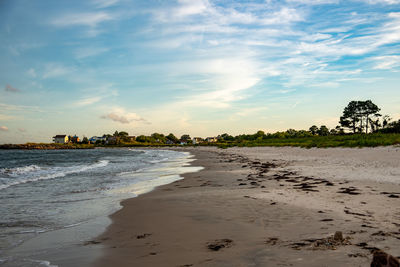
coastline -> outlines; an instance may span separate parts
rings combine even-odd
[[[296,149],[294,155],[283,155],[294,148],[237,148],[222,150],[211,148],[185,149],[196,156],[192,165],[205,167],[200,172],[183,174],[185,179],[157,188],[151,192],[122,202],[123,208],[111,216],[112,223],[102,235],[95,239],[93,246],[102,246],[102,255],[92,266],[233,266],[283,265],[304,266],[364,266],[370,264],[374,248],[378,248],[399,257],[400,219],[398,211],[400,188],[398,183],[371,180],[334,177],[305,176],[300,172],[309,169],[317,175],[324,173],[319,167],[305,164],[314,161],[318,157],[334,170],[340,170],[329,159],[330,149],[314,150]],[[375,148],[367,151],[355,149],[349,159],[360,157],[361,162],[365,160],[361,155],[371,153],[383,163],[388,156],[392,158],[389,162],[396,164],[399,156],[398,148],[385,149]],[[320,245],[337,231],[341,231],[346,239],[333,245]],[[343,155],[348,155],[349,151],[334,148],[336,155],[343,160]],[[354,168],[359,162],[349,160],[349,169]],[[365,169],[380,169],[370,164],[367,159]],[[392,168],[399,170],[398,163]],[[299,162],[305,166],[298,169]]]

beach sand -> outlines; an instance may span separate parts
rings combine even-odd
[[[191,164],[205,167],[201,172],[185,174],[185,179],[160,187],[149,193],[122,202],[123,208],[111,216],[112,223],[104,233],[93,241],[89,246],[102,246],[102,255],[92,266],[369,266],[372,259],[371,252],[378,248],[394,256],[400,256],[400,147],[351,149],[343,148],[320,149],[282,148],[232,148],[223,150],[210,147],[184,149],[195,155],[196,160]],[[343,237],[332,238],[336,231],[342,231]]]

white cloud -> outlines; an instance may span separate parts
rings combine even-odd
[[[396,55],[392,55],[388,56],[381,56],[372,58],[375,62],[376,60],[376,66],[375,64],[374,69],[392,69],[400,66],[400,56]]]
[[[40,107],[35,106],[17,105],[8,104],[0,103],[0,110],[7,111],[27,111],[40,112],[42,111]]]
[[[225,108],[230,106],[230,103],[245,98],[245,91],[253,87],[260,80],[256,62],[248,58],[217,58],[213,59],[187,62],[177,62],[170,66],[171,70],[175,73],[180,73],[178,79],[187,76],[191,76],[195,75],[208,77],[204,81],[197,85],[196,89],[203,88],[201,93],[192,92],[191,98],[174,103],[185,106],[204,106],[216,108]]]
[[[286,0],[286,2],[289,2],[309,5],[314,5],[331,4],[337,3],[340,1],[338,0]]]
[[[45,65],[42,77],[44,79],[52,78],[56,77],[63,76],[72,72],[73,71],[72,68],[59,64],[55,63],[50,63]]]
[[[82,48],[77,48],[74,52],[76,58],[79,59],[84,59],[84,58],[96,56],[103,53],[107,52],[109,49],[105,47],[80,47]]]
[[[93,97],[89,97],[83,98],[79,100],[74,103],[73,102],[73,106],[75,106],[79,107],[91,105],[100,101],[104,97],[100,96],[95,96]]]
[[[132,122],[139,122],[148,123],[148,122],[137,114],[132,112],[128,112],[122,108],[114,108],[112,111],[106,114],[101,116],[100,118],[105,119],[107,119],[124,124],[128,124]]]
[[[115,5],[120,1],[118,0],[92,0],[92,3],[98,8],[105,8]]]
[[[90,13],[73,13],[64,15],[54,19],[51,23],[55,26],[61,27],[80,26],[95,27],[99,24],[106,21],[112,20],[114,19],[112,15],[111,15],[106,12],[94,12]]]
[[[388,5],[399,4],[400,2],[400,0],[357,0],[363,2],[370,4],[390,4]]]

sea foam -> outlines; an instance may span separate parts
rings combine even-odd
[[[84,172],[90,170],[107,166],[109,164],[109,160],[101,160],[93,164],[85,165],[81,165],[66,167],[54,167],[50,168],[40,167],[36,165],[30,165],[21,167],[11,168],[6,168],[0,169],[0,174],[4,177],[0,177],[0,190],[5,189],[11,186],[43,180],[53,179],[58,178],[65,177],[66,175]]]

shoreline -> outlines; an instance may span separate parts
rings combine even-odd
[[[92,261],[100,256],[100,246],[94,246],[92,240],[104,232],[111,223],[109,216],[122,208],[120,204],[124,199],[134,198],[137,195],[144,194],[163,184],[182,179],[179,175],[183,172],[195,170],[193,167],[189,166],[189,162],[193,160],[188,153],[177,153],[170,151],[154,151],[151,153],[159,155],[156,158],[148,156],[149,163],[142,168],[138,174],[140,174],[139,181],[128,186],[118,187],[108,190],[108,193],[103,193],[105,198],[109,198],[113,197],[115,201],[104,203],[96,202],[103,207],[109,206],[105,213],[100,213],[87,219],[77,221],[67,225],[62,224],[42,232],[32,232],[31,236],[18,237],[19,244],[7,247],[2,253],[0,261],[2,266],[40,266],[47,262],[52,266],[89,266]],[[80,210],[85,211],[87,206],[80,205]],[[136,175],[134,171],[132,175]]]
[[[273,155],[271,151],[282,152],[280,148],[236,148],[225,150],[210,148],[180,149],[193,153],[196,159],[191,165],[205,167],[200,172],[183,174],[184,179],[158,187],[149,193],[121,202],[122,208],[111,216],[112,223],[102,235],[94,241],[102,246],[103,255],[91,266],[132,266],[203,266],[248,266],[284,264],[298,266],[306,265],[311,266],[365,266],[371,262],[373,248],[379,248],[395,256],[399,256],[400,216],[396,208],[399,204],[400,185],[385,182],[349,180],[331,177],[326,178],[306,176],[294,168],[302,157],[312,161],[313,155],[301,155],[301,153],[317,153],[327,166],[337,168],[327,154],[327,150],[310,150],[294,151],[296,159]],[[371,149],[375,157],[384,155],[393,157],[397,163],[399,152],[394,148],[387,153],[382,149]],[[341,231],[345,239],[331,246],[317,245],[331,239],[336,231]],[[358,165],[356,161],[348,164],[350,168]],[[340,159],[343,149],[336,149]],[[358,150],[351,157],[361,157]],[[292,152],[294,148],[283,148],[283,152],[287,149]],[[394,169],[400,170],[397,164]]]

